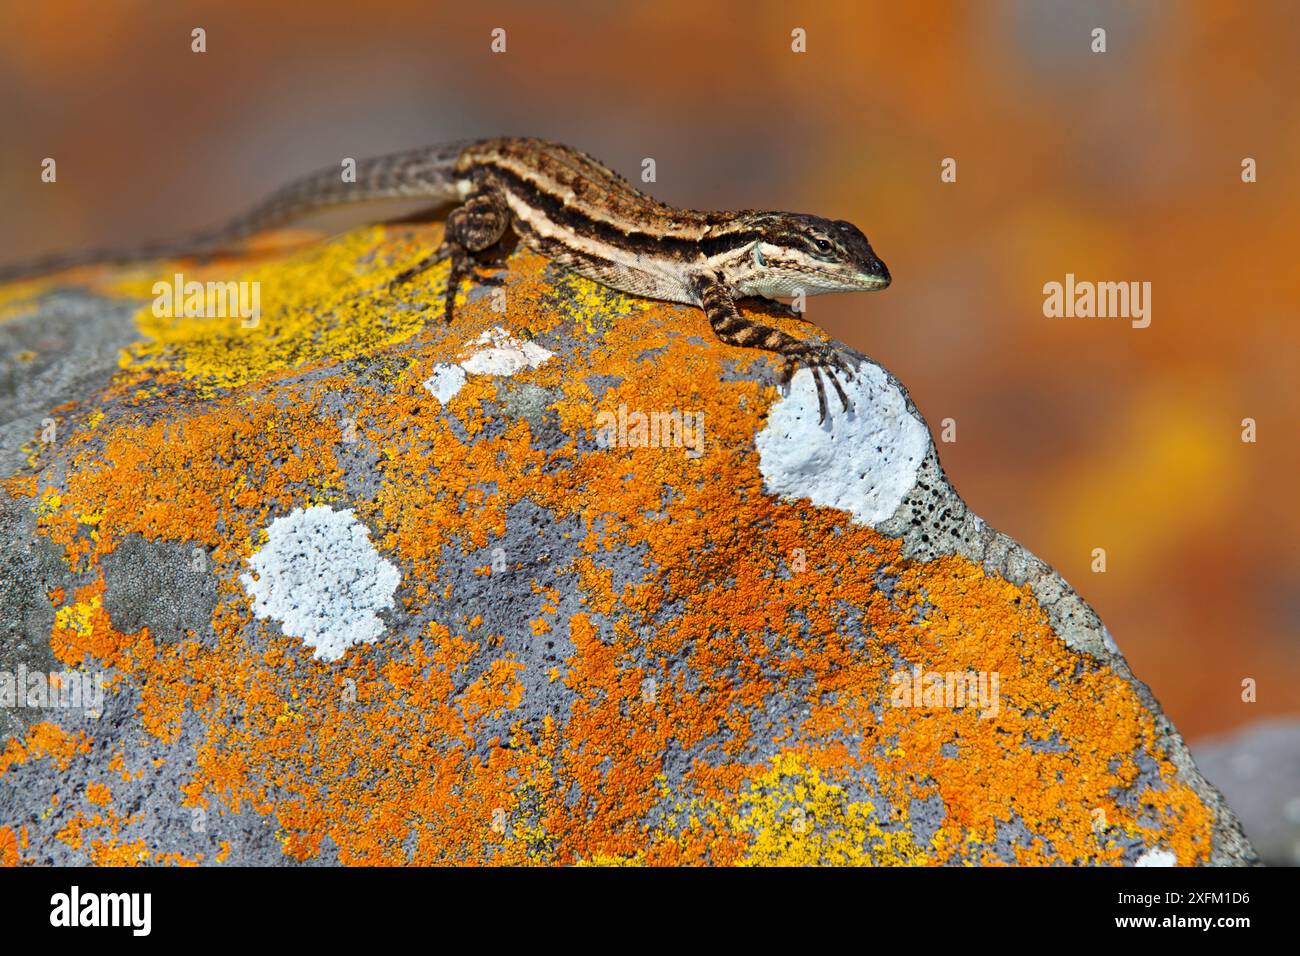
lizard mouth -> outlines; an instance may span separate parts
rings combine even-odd
[[[888,275],[870,274],[861,274],[859,277],[860,288],[868,291],[882,289],[887,287],[891,284],[891,279]]]
[[[859,279],[864,289],[869,290],[883,289],[889,286],[891,282],[891,277],[888,267],[873,253],[869,253],[862,264],[864,268],[859,273]]]

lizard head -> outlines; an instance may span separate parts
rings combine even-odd
[[[806,295],[834,292],[875,290],[887,287],[891,280],[889,270],[875,253],[865,235],[854,225],[846,221],[792,213],[764,212],[748,214],[749,224],[757,237],[750,245],[746,274],[737,284],[745,295],[791,296],[801,291]]]

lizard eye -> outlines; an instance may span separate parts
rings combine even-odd
[[[814,238],[814,244],[818,251],[824,253],[829,253],[832,249],[832,243],[825,239],[819,238]]]

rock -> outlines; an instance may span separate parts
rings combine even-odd
[[[1249,864],[1255,858],[1235,819],[1087,605],[1048,566],[971,514],[945,478],[927,429],[901,384],[868,359],[848,386],[855,408],[821,425],[807,371],[782,389],[774,358],[717,343],[699,310],[621,296],[518,250],[506,261],[505,286],[471,290],[449,326],[439,316],[445,266],[392,293],[387,281],[439,239],[437,227],[405,225],[364,228],[332,241],[220,261],[92,271],[0,289],[4,350],[2,667],[32,688],[59,669],[57,692],[8,709],[0,768],[0,860],[28,863],[476,863]],[[261,313],[240,318],[155,316],[151,286],[180,272],[191,282],[237,279]]]
[[[1239,814],[1245,832],[1264,862],[1271,866],[1300,866],[1300,720],[1277,719],[1250,725],[1234,733],[1200,741],[1192,746],[1197,765],[1203,769],[1204,775],[1228,797]]]

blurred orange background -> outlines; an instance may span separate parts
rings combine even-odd
[[[656,196],[678,205],[711,208],[778,208],[848,219],[863,228],[896,277],[887,293],[813,299],[808,314],[837,337],[871,355],[900,377],[937,434],[943,418],[957,421],[957,441],[939,446],[950,479],[975,511],[1057,568],[1098,611],[1136,671],[1189,740],[1275,715],[1300,715],[1300,530],[1296,494],[1300,188],[1300,3],[1137,2],[469,4],[416,0],[282,2],[154,0],[17,0],[0,3],[0,262],[80,247],[170,237],[225,220],[293,176],[353,158],[477,135],[538,135],[583,148],[635,181],[645,156],[657,160]],[[1070,273],[1082,280],[1151,282],[1152,323],[1043,316],[1043,285]],[[57,184],[39,181],[44,157],[58,159]],[[1241,702],[1242,679],[1258,680],[1258,703]],[[1258,421],[1258,443],[1241,442],[1241,420]],[[192,28],[206,29],[207,53],[191,53]],[[1258,183],[1242,183],[1243,158],[1257,160]],[[493,28],[506,29],[506,53],[490,52]],[[956,159],[957,182],[941,182],[940,163]],[[807,53],[791,52],[793,29],[806,30]],[[1092,573],[1092,550],[1106,549],[1107,572]],[[1095,27],[1106,29],[1107,52],[1091,52]]]

